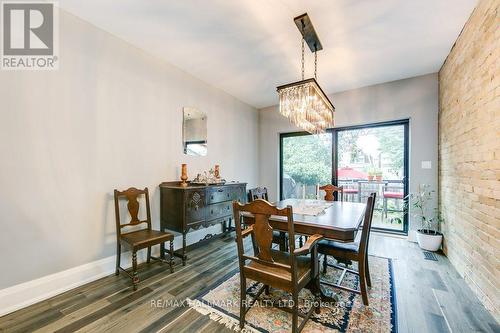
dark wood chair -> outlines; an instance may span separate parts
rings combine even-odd
[[[173,246],[174,236],[170,233],[160,231],[152,230],[151,225],[151,218],[148,188],[141,190],[134,188],[130,188],[124,191],[114,190],[115,213],[116,217],[117,246],[116,269],[115,274],[119,275],[120,269],[128,275],[132,279],[134,291],[136,290],[139,279],[137,271],[137,251],[143,249],[147,248],[147,262],[149,263],[151,259],[159,260],[164,262],[165,252],[164,243],[170,241],[169,256],[169,260],[170,270],[173,274],[173,261],[174,251]],[[120,266],[121,250],[122,244],[127,247],[132,251],[132,274]],[[121,224],[120,218],[119,199],[126,198],[128,202],[127,206],[131,219],[129,223]],[[140,195],[145,195],[146,207],[146,220],[139,220],[138,216],[140,207],[138,199]],[[141,224],[146,224],[146,228],[129,232],[122,233],[122,228],[137,226]],[[151,256],[151,247],[158,244],[161,245],[160,251],[161,258]]]
[[[318,253],[324,254],[323,263],[323,272],[326,273],[327,266],[331,266],[343,270],[339,280],[335,283],[330,283],[323,281],[321,283],[353,292],[361,293],[364,305],[368,305],[367,286],[371,288],[371,282],[368,264],[368,250],[369,236],[373,214],[374,206],[377,193],[373,193],[368,197],[367,201],[361,236],[357,237],[357,241],[350,243],[343,243],[330,240],[321,240],[318,244]],[[348,271],[359,276],[360,291],[345,287],[341,285],[343,279]],[[327,259],[328,255],[332,256],[341,262],[350,262],[354,261],[358,262],[359,271],[356,271],[336,265],[328,264]]]
[[[340,195],[340,201],[344,201],[344,190],[342,186],[338,187],[334,185],[328,184],[323,186],[319,187],[319,189],[325,191],[325,195],[324,200],[329,201],[335,201],[334,191],[335,192],[337,192],[337,201],[339,200],[338,195]]]
[[[266,187],[259,187],[251,189],[248,192],[248,201],[251,202],[257,199],[263,199],[267,201],[269,201],[268,196],[268,191]]]
[[[268,191],[266,187],[259,187],[248,190],[248,202],[252,202],[258,199],[262,199],[268,201]],[[288,249],[287,241],[287,237],[285,232],[273,231],[273,243],[278,244],[281,251],[287,251]]]
[[[233,208],[235,221],[241,221],[241,212],[253,214],[255,223],[243,230],[240,223],[236,223],[236,237],[239,259],[241,285],[240,314],[240,327],[243,328],[245,323],[245,315],[255,302],[263,291],[269,292],[269,287],[280,289],[292,294],[293,304],[292,308],[280,308],[292,313],[292,333],[300,332],[311,315],[314,309],[319,314],[319,264],[317,256],[316,243],[322,238],[321,234],[311,236],[303,247],[295,250],[294,235],[294,227],[292,206],[280,209],[261,198],[244,205],[234,201]],[[272,228],[269,223],[270,215],[285,216],[288,222],[289,246],[289,252],[272,249]],[[313,307],[304,315],[300,314],[298,308],[298,294],[305,287],[309,288],[316,297],[317,307]],[[253,299],[247,302],[246,283],[247,278],[254,280],[263,284]],[[246,236],[251,236],[254,249],[254,256],[245,254],[243,241]],[[298,316],[303,318],[302,323],[298,324]]]

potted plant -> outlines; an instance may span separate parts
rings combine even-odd
[[[380,171],[376,171],[375,173],[375,177],[377,182],[381,182],[382,180],[383,172],[379,170]]]
[[[370,169],[367,174],[368,181],[370,181],[370,182],[374,180],[375,172],[375,170],[371,169]]]
[[[440,226],[444,221],[437,207],[432,210],[429,208],[429,204],[435,194],[435,191],[430,189],[430,185],[424,184],[418,186],[418,191],[409,195],[407,204],[411,205],[414,209],[413,216],[417,218],[421,221],[421,227],[417,231],[417,241],[420,247],[421,248],[428,251],[437,251],[441,246],[443,235],[440,231]]]

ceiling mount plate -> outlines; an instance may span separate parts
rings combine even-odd
[[[294,18],[294,22],[301,33],[304,39],[308,45],[312,53],[313,52],[322,50],[322,46],[318,36],[316,33],[311,21],[307,13],[301,15]]]

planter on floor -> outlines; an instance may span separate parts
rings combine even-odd
[[[436,251],[440,248],[442,241],[443,236],[442,233],[432,230],[422,229],[418,229],[416,235],[417,233],[417,241],[419,245],[423,250],[432,251]]]

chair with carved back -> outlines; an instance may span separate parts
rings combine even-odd
[[[355,241],[351,243],[343,243],[335,241],[323,239],[318,244],[318,252],[324,255],[323,262],[323,271],[325,274],[328,266],[343,270],[340,276],[336,283],[330,283],[322,280],[322,283],[341,289],[357,293],[362,295],[363,303],[368,306],[368,301],[367,286],[371,288],[371,281],[368,264],[368,253],[369,237],[374,208],[376,196],[376,193],[373,193],[368,197],[366,206],[362,229],[361,236],[357,236]],[[341,285],[344,277],[347,272],[358,275],[359,279],[360,290],[355,290]],[[332,256],[339,262],[350,262],[354,261],[358,262],[358,271],[353,270],[339,266],[335,264],[329,264],[327,260],[327,256]]]
[[[344,200],[343,188],[342,186],[338,187],[334,185],[328,184],[323,186],[319,187],[319,189],[325,191],[325,195],[324,200],[328,201],[332,201],[339,200],[339,194],[340,196],[340,201]],[[334,193],[337,192],[337,198],[335,198]]]
[[[268,201],[268,191],[266,187],[259,187],[251,189],[248,192],[248,202],[251,202],[258,199],[262,199]],[[285,232],[275,231],[273,231],[273,243],[279,245],[280,250],[285,251],[287,251],[288,248],[287,243],[287,237]]]
[[[339,193],[340,195],[340,201],[343,201],[344,198],[343,193],[343,188],[342,186],[338,187],[334,185],[328,184],[320,187],[319,186],[319,190],[323,190],[325,193],[324,200],[327,201],[338,201],[339,199]],[[302,242],[302,238],[299,239],[299,244],[303,243]],[[334,192],[337,192],[336,198],[335,196]],[[319,192],[318,194],[318,199],[319,197]]]
[[[116,269],[115,274],[118,275],[120,270],[126,273],[132,280],[134,290],[136,290],[139,279],[137,271],[137,251],[143,249],[147,248],[147,263],[152,259],[158,260],[164,262],[165,252],[164,243],[170,241],[169,255],[169,262],[170,270],[173,274],[173,257],[174,253],[173,244],[174,237],[171,233],[153,230],[151,227],[151,215],[148,189],[140,190],[133,187],[123,191],[114,190],[114,197],[116,221],[117,243]],[[131,273],[124,269],[120,265],[121,249],[122,245],[129,248],[132,252],[132,271]],[[122,224],[120,218],[119,200],[123,198],[126,199],[128,212],[131,218],[130,222]],[[145,196],[146,216],[146,220],[139,220],[139,212],[140,206],[138,198],[143,195]],[[151,247],[155,245],[160,245],[161,258],[151,256]],[[146,228],[127,232],[123,232],[122,229],[128,227],[135,227],[146,223]]]
[[[241,223],[236,223],[236,239],[239,258],[240,276],[240,290],[241,294],[240,303],[240,327],[243,328],[245,324],[245,316],[248,310],[252,307],[263,291],[269,293],[270,286],[291,293],[293,301],[291,308],[280,308],[292,313],[292,333],[300,332],[315,309],[318,314],[320,307],[314,306],[304,315],[300,314],[298,308],[298,294],[305,287],[311,290],[316,298],[315,304],[319,306],[319,264],[317,256],[316,244],[323,236],[313,234],[301,248],[295,249],[293,213],[291,205],[281,210],[261,198],[247,204],[243,205],[237,202],[232,203],[235,221],[241,221],[242,214],[251,214],[254,218],[253,223],[245,229],[241,229]],[[284,217],[288,220],[289,252],[272,249],[272,236],[273,229],[268,222],[271,215]],[[247,289],[246,278],[262,283],[261,287],[254,298],[247,302]],[[246,254],[244,248],[244,238],[251,236],[254,250],[252,255]],[[302,321],[299,326],[298,319],[300,315]]]
[[[263,199],[267,201],[269,200],[268,197],[268,191],[266,187],[255,187],[257,188],[250,189],[249,192],[248,201],[251,202],[257,199]]]

